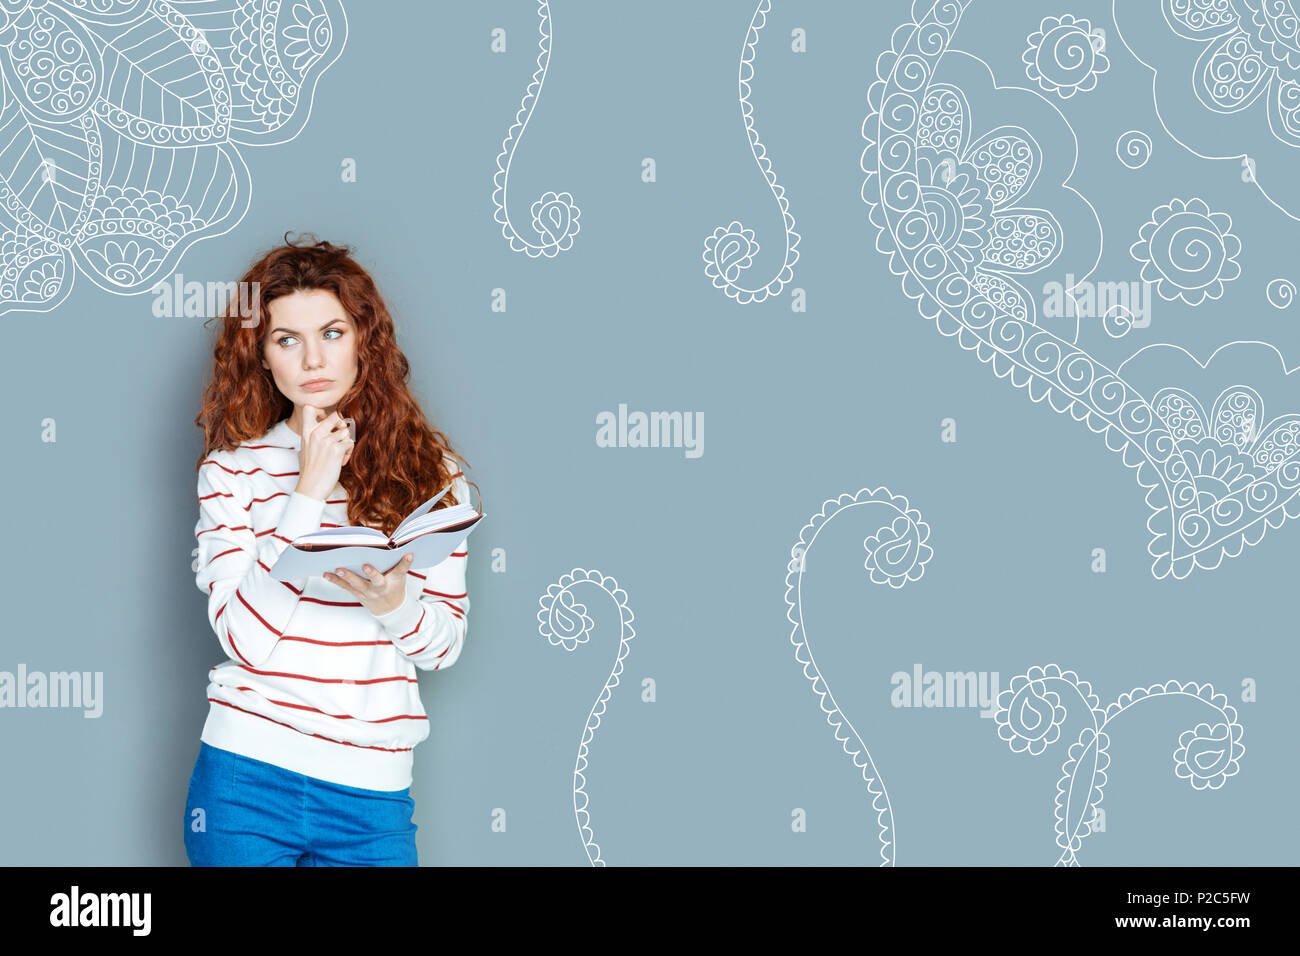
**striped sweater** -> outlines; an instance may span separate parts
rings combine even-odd
[[[415,670],[443,670],[457,661],[467,636],[467,538],[437,567],[407,570],[405,603],[388,614],[374,615],[346,590],[316,575],[290,582],[274,579],[268,571],[291,541],[311,531],[347,525],[347,494],[339,483],[324,502],[296,492],[301,438],[284,422],[232,451],[212,451],[198,470],[197,586],[208,598],[208,618],[227,660],[210,669],[207,696],[211,704],[201,739],[208,744],[317,778],[357,788],[390,791],[406,789],[412,781],[412,749],[431,733],[420,696]],[[459,502],[471,501],[463,474],[457,471],[453,491]]]

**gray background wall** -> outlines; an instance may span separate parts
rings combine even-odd
[[[793,650],[785,593],[792,544],[825,500],[883,485],[921,511],[934,553],[921,578],[898,590],[867,583],[861,540],[877,528],[843,523],[805,574],[801,605],[819,668],[884,774],[895,818],[898,864],[1052,864],[1054,787],[1080,715],[1042,757],[1012,752],[975,710],[893,708],[891,674],[924,669],[998,672],[1002,690],[1029,667],[1054,662],[1088,680],[1104,705],[1129,689],[1167,680],[1211,682],[1239,710],[1247,752],[1224,788],[1196,791],[1173,773],[1179,734],[1209,717],[1189,701],[1132,709],[1112,726],[1106,829],[1087,838],[1083,864],[1281,864],[1294,858],[1294,710],[1286,695],[1297,660],[1289,603],[1300,536],[1289,523],[1216,570],[1156,581],[1151,572],[1142,488],[1095,434],[1012,388],[919,316],[874,244],[858,166],[874,60],[911,11],[908,3],[776,2],[756,48],[755,121],[801,237],[792,283],[769,301],[739,306],[703,274],[704,237],[737,218],[762,246],[748,277],[775,276],[783,252],[782,217],[750,152],[737,99],[736,70],[753,2],[645,4],[557,1],[550,10],[555,38],[543,92],[510,166],[510,217],[528,233],[528,205],[546,190],[571,191],[582,212],[574,247],[552,258],[512,253],[492,215],[495,161],[536,65],[538,12],[530,3],[347,3],[346,48],[318,82],[302,132],[280,145],[236,146],[252,174],[252,205],[227,233],[191,245],[177,267],[187,280],[230,280],[288,228],[351,244],[389,301],[425,412],[468,459],[490,515],[470,543],[471,644],[451,671],[420,675],[433,736],[416,750],[414,789],[422,864],[589,864],[574,821],[572,768],[584,723],[619,650],[616,611],[594,588],[576,593],[596,620],[590,641],[568,654],[538,633],[539,597],[572,568],[598,569],[626,592],[636,637],[592,744],[586,786],[595,838],[608,864],[876,864],[880,853],[863,780],[834,738]],[[10,864],[185,865],[181,811],[204,717],[206,670],[221,658],[191,568],[199,433],[192,423],[212,355],[201,318],[155,318],[150,294],[118,295],[81,276],[56,309],[7,311],[4,391],[8,549],[0,669],[103,671],[104,715],[91,721],[72,709],[0,709],[0,861]],[[1238,177],[1237,163],[1197,159],[1155,121],[1150,73],[1112,33],[1097,89],[1055,102],[1078,135],[1077,189],[1094,205],[1107,238],[1095,278],[1129,281],[1139,270],[1127,249],[1153,208],[1195,194],[1232,217],[1243,271],[1216,302],[1156,302],[1151,326],[1112,342],[1092,319],[1085,336],[1111,366],[1144,344],[1174,341],[1201,357],[1232,339],[1265,339],[1297,361],[1296,312],[1267,305],[1267,281],[1292,276],[1297,225]],[[1019,56],[1043,15],[1071,12],[1114,30],[1110,4],[975,1],[965,13],[956,44],[983,57],[1003,85],[1031,86]],[[597,448],[595,416],[619,407],[704,413],[705,454],[688,460],[680,448]],[[1115,137],[1131,128],[1152,135],[1152,162],[1133,171],[1116,161]],[[507,53],[490,52],[494,27],[507,30]],[[790,288],[806,290],[807,312],[791,311]],[[1107,549],[1108,572],[1090,570],[1095,547]],[[1244,679],[1258,681],[1258,702],[1240,701]],[[656,159],[657,181],[641,182],[642,158]],[[952,417],[959,440],[941,442],[940,421]],[[357,182],[339,181],[344,159],[356,159]],[[791,52],[794,28],[807,31],[807,53]],[[507,311],[491,311],[492,289],[506,289]],[[507,571],[493,572],[489,551],[504,548]],[[495,807],[507,811],[506,833],[490,829]],[[57,421],[57,442],[40,440],[45,418]],[[791,830],[794,808],[806,811],[806,833]]]

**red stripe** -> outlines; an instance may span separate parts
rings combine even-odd
[[[467,557],[467,552],[452,552],[448,557]]]
[[[463,598],[467,597],[467,592],[458,594],[454,594],[445,592],[440,592],[426,588],[422,592],[444,598]]]
[[[421,616],[415,628],[405,634],[399,636],[397,640],[402,640],[418,632],[427,612],[427,608],[422,608]]]
[[[298,471],[282,473],[274,473],[266,471],[260,467],[245,471],[234,470],[227,468],[218,462],[211,460],[205,460],[199,465],[213,464],[230,474],[236,475],[241,474],[253,474],[259,472],[263,472],[271,477],[282,477],[299,475]]]
[[[274,676],[308,680],[316,682],[362,685],[399,680],[418,683],[414,677],[399,676],[365,679],[337,678],[323,678],[285,672],[274,672],[255,669],[250,665],[243,668],[251,672],[263,676]]]
[[[424,646],[414,651],[407,651],[403,652],[408,656],[412,656],[426,650],[433,642],[432,637]],[[442,657],[440,653],[439,657]]]
[[[203,501],[213,497],[223,496],[226,497],[234,497],[233,493],[216,492],[203,496],[199,496],[198,500]]]
[[[290,590],[301,597],[302,591],[293,586],[287,581],[279,581],[283,584]],[[259,559],[257,559],[257,564],[270,574],[271,568]]]
[[[273,633],[277,636],[277,638],[281,636],[281,632],[264,619],[256,610],[239,592],[237,587],[234,593],[240,601],[251,613]]]
[[[429,720],[426,715],[397,715],[386,718],[369,720],[345,714],[331,714],[303,704],[298,704],[266,697],[269,702],[282,706],[311,711],[336,719],[350,719],[370,723],[379,723],[402,719]],[[257,688],[242,687],[235,688],[244,691],[250,691],[261,694]]]
[[[296,641],[320,645],[341,647],[350,646],[375,646],[392,644],[390,640],[336,642],[319,640],[296,636],[290,636],[286,635],[281,637],[280,641]]]
[[[439,602],[448,606],[457,617],[459,619],[464,620],[464,610],[447,601],[444,600]]]
[[[214,527],[205,529],[196,533],[196,539],[204,533],[208,533],[222,528],[226,528],[231,531],[250,530],[250,531],[255,530],[249,526],[239,526],[233,527],[223,524],[219,524]]]
[[[232,649],[239,658],[247,667],[252,665],[242,654],[238,649],[234,639],[233,632],[228,623],[226,629],[227,637]],[[217,616],[219,620],[222,611],[224,611],[225,605],[223,605]]]
[[[335,740],[318,734],[302,731],[290,725],[256,713],[215,698],[208,697],[207,699],[239,711],[263,718],[307,735],[339,744],[365,749],[371,749],[389,752],[405,752],[413,750],[413,748],[388,748],[355,744],[345,741]]]
[[[276,497],[283,496],[288,496],[292,493],[281,491],[264,498],[255,498],[251,499],[250,503],[262,503],[271,500]],[[342,504],[347,502],[347,498],[343,499],[326,499],[324,504]]]
[[[300,598],[300,602],[309,602],[327,606],[346,607],[358,607],[362,606],[359,601],[329,601],[324,599],[308,597],[305,596]]]

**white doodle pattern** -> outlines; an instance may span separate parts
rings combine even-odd
[[[1300,191],[1294,181],[1295,149],[1300,148],[1300,23],[1295,0],[1163,0],[1158,4],[1113,0],[1112,10],[1122,42],[1153,75],[1152,94],[1158,120],[1173,140],[1199,158],[1241,160],[1244,181],[1253,183],[1271,204],[1293,219],[1300,219]],[[1185,117],[1197,109],[1218,118],[1211,122],[1192,122]],[[1261,163],[1262,178],[1255,175],[1255,158],[1265,154],[1269,157]],[[1229,152],[1218,152],[1226,142]]]
[[[1202,723],[1180,734],[1173,756],[1175,774],[1197,790],[1221,788],[1237,771],[1245,751],[1243,726],[1238,722],[1236,710],[1209,684],[1175,681],[1135,688],[1103,708],[1087,682],[1053,664],[1033,667],[1013,679],[1008,689],[1000,693],[995,720],[998,735],[1015,751],[1038,756],[1059,739],[1069,709],[1062,704],[1061,692],[1082,702],[1090,720],[1069,748],[1056,787],[1055,810],[1056,845],[1061,849],[1055,865],[1078,866],[1078,851],[1091,830],[1094,816],[1102,801],[1109,763],[1109,726],[1117,716],[1143,700],[1179,695],[1201,700],[1215,712],[1214,723]]]
[[[741,304],[763,301],[770,296],[778,295],[793,276],[793,267],[799,256],[797,248],[801,237],[794,230],[795,221],[790,211],[784,188],[776,182],[775,173],[753,123],[750,80],[754,77],[754,61],[759,32],[766,23],[767,14],[771,8],[770,0],[760,0],[751,19],[742,51],[739,69],[739,98],[742,117],[753,156],[764,176],[781,211],[784,225],[786,248],[783,263],[776,276],[759,288],[745,288],[736,283],[742,274],[751,267],[760,247],[753,230],[747,229],[737,219],[717,228],[705,240],[703,256],[706,276],[712,279],[713,285]]]
[[[585,606],[574,599],[573,588],[588,582],[608,594],[618,608],[620,624],[618,653],[614,665],[589,714],[580,738],[574,772],[574,810],[580,838],[592,866],[606,866],[591,827],[585,776],[589,761],[589,746],[599,725],[614,687],[618,685],[624,661],[630,650],[629,642],[635,637],[634,616],[627,604],[627,596],[614,579],[598,571],[575,568],[549,587],[546,594],[539,599],[539,632],[550,644],[571,652],[589,641],[594,623]]]
[[[172,273],[189,246],[235,228],[249,208],[252,180],[238,147],[292,141],[307,123],[316,83],[346,45],[347,21],[339,0],[268,4],[150,0],[83,2],[49,0],[43,3],[5,2],[0,8],[0,124],[7,146],[0,174],[0,311],[52,311],[67,297],[79,270],[104,291],[125,295],[147,292]]]
[[[1225,213],[1211,212],[1203,200],[1196,198],[1186,201],[1176,198],[1154,210],[1150,218],[1139,230],[1139,238],[1130,248],[1131,256],[1142,264],[1141,279],[1156,284],[1156,291],[1165,300],[1179,299],[1195,307],[1207,299],[1219,299],[1223,293],[1223,283],[1236,278],[1241,272],[1237,257],[1241,250],[1241,242],[1231,231],[1231,218]]]
[[[864,539],[864,566],[871,581],[898,589],[921,578],[934,550],[927,544],[930,532],[929,526],[903,496],[892,495],[885,487],[859,489],[856,495],[844,494],[824,502],[821,510],[803,527],[792,550],[786,578],[787,618],[793,626],[790,640],[795,649],[795,660],[801,664],[835,737],[860,771],[876,812],[879,831],[881,866],[895,865],[896,841],[892,809],[884,783],[862,738],[839,707],[815,662],[805,627],[802,606],[802,583],[808,555],[820,531],[834,518],[853,509],[862,508],[875,522],[875,532]]]
[[[534,242],[523,237],[511,222],[507,206],[509,169],[516,149],[539,98],[549,64],[552,35],[548,0],[538,0],[540,47],[537,68],[527,89],[514,123],[508,131],[497,159],[492,199],[495,209],[494,220],[502,225],[502,234],[508,241],[512,251],[525,253],[532,258],[543,256],[552,258],[571,247],[580,229],[580,210],[570,193],[547,191],[530,206],[531,224],[540,241]]]
[[[870,221],[879,231],[877,246],[924,317],[1016,387],[1101,434],[1146,491],[1153,576],[1183,578],[1196,568],[1210,570],[1262,539],[1267,530],[1300,513],[1300,447],[1283,447],[1269,459],[1269,469],[1207,507],[1198,490],[1198,473],[1184,447],[1147,398],[1126,379],[1074,344],[1074,339],[1044,328],[1030,316],[1018,314],[974,282],[969,263],[926,204],[933,177],[925,160],[927,119],[935,96],[949,97],[952,86],[936,81],[935,72],[950,49],[954,33],[971,0],[937,0],[915,4],[916,18],[893,32],[890,48],[876,60],[877,79],[868,92],[870,112],[863,124],[863,197],[870,209]],[[1073,193],[1067,173],[1054,195],[1063,202]],[[1035,92],[996,87],[997,94],[1043,98]],[[1059,110],[1053,114],[1069,129]]]

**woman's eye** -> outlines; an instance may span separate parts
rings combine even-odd
[[[277,344],[278,344],[284,347],[287,340],[296,338],[296,336],[290,336],[286,335],[277,340]],[[335,328],[326,329],[326,334],[332,333],[336,333],[341,337],[343,334],[343,330]],[[334,341],[336,339],[330,339],[330,341]]]

